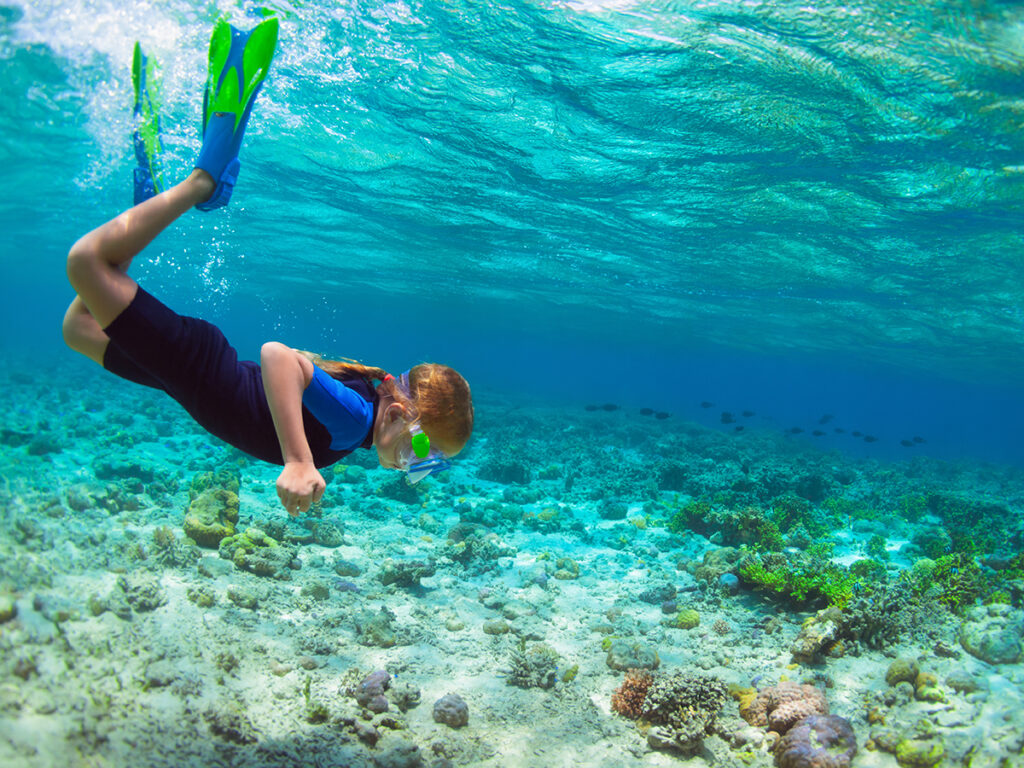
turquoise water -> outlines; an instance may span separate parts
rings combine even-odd
[[[933,454],[1020,462],[1022,360],[1021,234],[1024,164],[1020,111],[1024,18],[1016,3],[829,4],[765,3],[452,3],[282,4],[281,49],[246,140],[238,199],[228,210],[181,221],[133,268],[138,279],[176,308],[220,322],[250,357],[267,337],[402,369],[415,360],[440,359],[458,366],[475,384],[570,404],[581,398],[631,400],[700,417],[695,402],[723,400],[727,411],[749,407],[789,423],[834,411],[881,438],[874,455],[903,458],[895,447],[906,434],[928,432]],[[70,293],[61,276],[63,254],[79,234],[130,202],[130,55],[136,38],[162,63],[168,175],[181,178],[197,152],[199,99],[209,23],[219,10],[251,23],[241,6],[33,2],[8,5],[0,18],[0,132],[6,183],[0,202],[6,325],[20,330],[5,342],[62,354],[55,324]]]
[[[289,520],[276,500],[277,468],[248,458],[206,434],[163,394],[118,381],[63,346],[59,324],[72,295],[64,270],[70,244],[132,202],[131,53],[136,39],[161,64],[166,175],[183,179],[199,151],[200,92],[211,25],[221,13],[245,28],[256,24],[256,6],[231,3],[0,0],[0,356],[0,764],[16,766],[333,766],[351,768],[595,766],[796,767],[752,711],[797,681],[812,712],[825,700],[857,735],[853,768],[897,768],[943,748],[946,765],[1013,768],[1024,758],[1024,41],[1024,6],[1016,2],[646,2],[639,0],[275,3],[282,26],[278,53],[247,130],[239,182],[229,208],[185,215],[132,262],[131,276],[176,310],[215,322],[248,359],[269,340],[401,371],[422,360],[451,364],[472,384],[476,433],[451,470],[412,489],[363,450],[324,472],[328,492],[310,514]],[[454,692],[469,703],[469,725],[455,727],[433,709]],[[658,694],[700,717],[682,723],[652,709],[632,721]],[[660,666],[654,684],[625,670]],[[206,515],[221,527],[204,533],[190,518]]]

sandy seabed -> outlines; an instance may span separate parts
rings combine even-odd
[[[886,502],[916,489],[983,496],[1019,513],[1024,480],[1014,469],[916,460],[895,464],[848,459],[765,429],[730,435],[669,418],[651,429],[634,407],[567,413],[477,395],[477,435],[449,475],[412,492],[369,451],[325,472],[329,491],[314,512],[289,521],[275,498],[276,468],[247,458],[203,433],[169,398],[75,363],[60,363],[46,391],[16,363],[7,370],[2,436],[3,520],[0,535],[0,766],[40,766],[765,766],[774,764],[771,735],[739,718],[742,697],[789,679],[821,688],[832,713],[849,720],[858,740],[851,766],[896,766],[896,741],[941,748],[940,758],[901,755],[903,765],[1024,766],[1024,670],[1019,663],[988,663],[965,651],[959,639],[963,616],[939,609],[908,622],[891,644],[831,642],[818,659],[793,659],[802,625],[824,605],[791,605],[743,584],[707,579],[698,568],[724,542],[712,531],[670,533],[665,526],[672,510],[691,499],[735,487],[736,474],[819,475],[828,494]],[[616,643],[657,654],[659,675],[683,672],[721,680],[732,692],[702,742],[685,752],[651,748],[650,729],[613,711],[610,702],[625,673],[610,666]],[[191,503],[212,487],[238,494],[238,533],[270,536],[287,556],[268,569],[185,539],[183,522]],[[907,544],[930,519],[902,520],[894,512],[889,520],[854,522],[832,533],[835,560],[848,564],[862,558],[872,536],[883,536],[895,576],[922,556]],[[897,658],[916,662],[942,695],[927,701],[887,683],[887,673]],[[377,669],[388,672],[387,711],[374,713],[357,701],[361,681]],[[468,705],[468,723],[456,728],[434,719],[434,704],[454,693]],[[664,489],[651,469],[665,454],[680,457],[684,488]],[[678,629],[673,620],[682,607],[699,612],[697,627]],[[1006,606],[1006,632],[1015,632],[1016,607]],[[538,666],[523,676],[523,656]]]

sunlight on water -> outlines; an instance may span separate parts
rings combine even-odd
[[[215,251],[226,246],[252,254],[244,272],[232,259],[176,260],[181,279],[197,278],[211,290],[272,291],[269,275],[289,262],[394,296],[413,296],[415,279],[454,307],[487,300],[496,312],[513,313],[522,288],[553,311],[536,321],[591,328],[584,311],[599,304],[610,323],[702,323],[707,342],[750,349],[854,350],[866,360],[905,364],[953,375],[967,363],[997,377],[1017,377],[1024,335],[1010,308],[1023,304],[1021,269],[1004,255],[1021,251],[1019,220],[1024,204],[1020,91],[1022,8],[991,3],[971,10],[937,0],[911,8],[881,3],[598,2],[477,4],[455,2],[276,5],[283,19],[280,50],[245,141],[240,201],[204,232]],[[198,99],[210,21],[221,12],[247,26],[254,6],[94,2],[20,2],[4,28],[12,75],[4,93],[33,104],[35,122],[76,131],[77,155],[67,155],[67,179],[84,198],[111,196],[130,172],[128,151],[131,47],[138,38],[162,66],[165,164],[172,179],[185,174],[199,146]],[[22,129],[5,140],[13,156],[37,156],[47,144]],[[295,274],[288,281],[311,301],[327,283]],[[25,56],[50,72],[34,78]]]

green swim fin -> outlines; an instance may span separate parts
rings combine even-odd
[[[134,201],[136,205],[163,191],[165,187],[161,158],[162,147],[159,118],[159,81],[156,61],[143,53],[140,43],[136,42],[134,49],[132,71],[134,94],[133,116],[135,127],[133,134],[133,141],[137,164],[134,173]]]
[[[203,128],[203,145],[194,167],[208,172],[218,185],[210,199],[195,206],[201,210],[208,210],[228,204],[240,167],[238,155],[245,129],[254,103],[268,72],[276,47],[279,26],[277,18],[269,17],[248,33],[238,29],[222,19],[216,23],[210,42],[208,77],[204,93]]]

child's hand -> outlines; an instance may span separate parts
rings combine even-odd
[[[299,511],[305,512],[309,510],[311,503],[320,501],[326,486],[324,479],[312,463],[296,462],[286,463],[277,481],[276,486],[278,495],[283,505],[291,516],[296,516]]]

